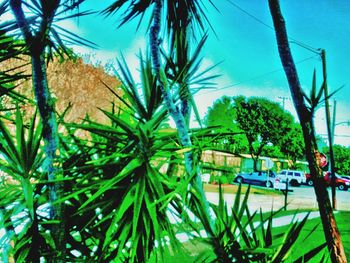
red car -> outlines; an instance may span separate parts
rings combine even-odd
[[[350,186],[350,179],[346,178],[347,177],[342,177],[336,173],[335,174],[336,178],[335,179],[335,185],[339,188],[337,189],[346,191]],[[332,185],[331,184],[331,173],[329,172],[325,172],[324,175],[325,180],[328,186]],[[311,175],[309,174],[305,174],[306,178],[306,183],[310,186],[314,185],[313,184],[313,182],[311,179]]]

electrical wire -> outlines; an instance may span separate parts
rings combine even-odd
[[[274,74],[283,70],[282,66],[281,68],[270,71],[253,77],[249,79],[232,84],[219,88],[210,90],[206,92],[198,94],[197,96],[205,95],[210,93],[219,91],[237,86],[248,83],[255,80],[263,78],[272,74]],[[299,64],[315,58],[319,56],[318,55],[314,55],[298,61],[294,64]]]
[[[275,29],[270,25],[266,23],[257,17],[246,10],[242,8],[237,4],[232,1],[233,0],[228,0],[229,3],[237,9],[251,18],[257,22],[263,25],[273,31],[275,31]],[[302,42],[290,36],[288,36],[289,42],[297,45],[305,49],[317,54],[320,54],[321,48],[316,48]]]

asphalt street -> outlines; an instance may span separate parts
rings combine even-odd
[[[299,187],[289,187],[293,192],[288,192],[287,199],[287,209],[317,209],[318,207],[314,190],[314,188],[309,186],[301,186]],[[261,208],[263,212],[271,211],[271,209],[276,210],[284,206],[285,200],[284,195],[250,194],[248,201],[249,207],[251,211],[259,210]],[[350,211],[350,190],[346,191],[341,191],[336,189],[337,210]],[[218,193],[210,192],[206,192],[206,194],[208,201],[214,203],[218,203]],[[234,202],[235,194],[225,194],[224,196],[226,203],[227,201],[228,206],[232,206],[233,202]],[[331,190],[332,189],[328,188],[328,192],[331,199]]]

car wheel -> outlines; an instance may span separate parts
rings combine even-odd
[[[271,188],[273,186],[271,182],[272,181],[266,181],[266,186],[267,188]]]
[[[340,184],[339,186],[338,184],[338,189],[344,191],[348,190],[347,189],[347,188],[344,184]]]
[[[300,186],[300,185],[297,180],[291,180],[290,185],[293,186]]]
[[[307,183],[307,185],[312,186],[313,186],[313,181],[311,180],[310,179]]]
[[[243,178],[239,176],[239,177],[236,178],[236,182],[241,184],[242,182],[243,184]]]

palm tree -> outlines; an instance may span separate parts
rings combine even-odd
[[[326,240],[331,257],[332,262],[347,262],[339,231],[336,222],[332,209],[328,193],[325,184],[322,171],[318,164],[318,151],[313,120],[315,107],[319,103],[323,88],[320,91],[316,97],[315,77],[314,77],[312,97],[307,100],[311,103],[311,107],[307,107],[304,99],[306,98],[302,90],[299,80],[298,75],[289,46],[287,33],[285,26],[285,22],[280,9],[279,0],[269,0],[269,5],[275,29],[279,53],[286,74],[296,110],[302,127],[306,150],[306,155],[309,165],[310,172],[314,182],[314,187],[317,198],[320,213]]]
[[[147,1],[143,0],[136,1],[122,1],[118,0],[104,10],[104,14],[111,14],[118,11],[123,7],[127,6],[124,16],[120,25],[122,25],[127,22],[138,16],[143,17],[147,10],[153,5],[149,31],[149,36],[151,55],[154,73],[163,97],[164,103],[176,125],[182,147],[189,149],[184,153],[185,157],[185,164],[187,173],[193,180],[192,186],[195,187],[196,191],[200,192],[207,211],[209,211],[209,207],[206,201],[199,172],[193,165],[194,161],[193,151],[191,151],[192,143],[189,133],[188,127],[191,109],[190,105],[194,105],[192,95],[189,90],[189,86],[186,80],[188,71],[188,60],[189,30],[194,29],[193,24],[197,23],[202,30],[204,29],[204,21],[208,21],[202,6],[202,1],[192,1],[186,0],[180,1],[170,0],[166,1],[160,0]],[[160,34],[161,28],[161,17],[162,13],[167,14],[166,20],[166,24],[168,35],[172,34],[171,41],[173,49],[176,45],[177,53],[176,62],[185,62],[178,69],[178,73],[176,81],[180,81],[180,95],[182,108],[180,109],[173,98],[171,90],[173,83],[169,81],[169,75],[165,66],[162,62],[161,51],[161,38]],[[194,34],[194,30],[190,33]],[[210,0],[208,2],[212,4]]]
[[[78,7],[84,0],[77,0],[71,1],[67,0],[37,1],[7,0],[14,15],[17,27],[21,32],[17,35],[23,39],[25,47],[24,55],[29,55],[31,59],[32,73],[32,80],[35,97],[43,126],[43,137],[45,144],[45,161],[43,169],[47,175],[49,183],[49,198],[52,205],[50,215],[53,220],[59,220],[60,224],[53,224],[52,231],[54,239],[57,243],[57,248],[63,259],[65,252],[64,228],[63,211],[63,206],[57,202],[61,191],[59,183],[55,182],[58,177],[57,169],[59,168],[55,163],[57,160],[58,143],[57,122],[55,114],[55,103],[48,86],[46,71],[46,62],[55,55],[63,56],[69,55],[69,51],[65,46],[57,29],[63,30],[63,34],[67,35],[68,32],[61,28],[54,27],[55,18],[61,16],[60,20],[64,19],[62,15]],[[30,16],[25,14],[23,8],[24,4],[30,11]],[[69,36],[70,40],[79,39],[77,36]],[[81,12],[72,16],[80,16],[87,13]]]
[[[167,111],[162,102],[160,88],[156,82],[149,57],[144,60],[140,54],[142,85],[135,82],[125,62],[120,62],[119,67],[122,73],[118,77],[122,83],[120,87],[123,91],[123,95],[118,95],[114,88],[107,87],[121,103],[120,108],[114,108],[110,111],[102,111],[110,119],[110,124],[101,124],[87,119],[81,124],[66,124],[73,140],[68,137],[62,138],[64,147],[62,151],[66,157],[63,165],[65,174],[73,181],[67,185],[67,195],[63,198],[68,201],[68,225],[70,252],[74,250],[80,253],[79,258],[74,258],[74,253],[70,253],[71,260],[90,260],[94,262],[147,262],[150,256],[167,249],[167,245],[162,245],[167,237],[173,249],[179,241],[175,238],[176,230],[168,215],[169,211],[179,217],[183,210],[181,198],[185,195],[188,180],[183,179],[177,180],[173,173],[171,176],[161,170],[172,161],[180,164],[181,153],[176,132],[172,129],[164,129],[163,126],[167,118]],[[74,136],[74,131],[77,127],[90,132],[92,138],[89,142]]]

